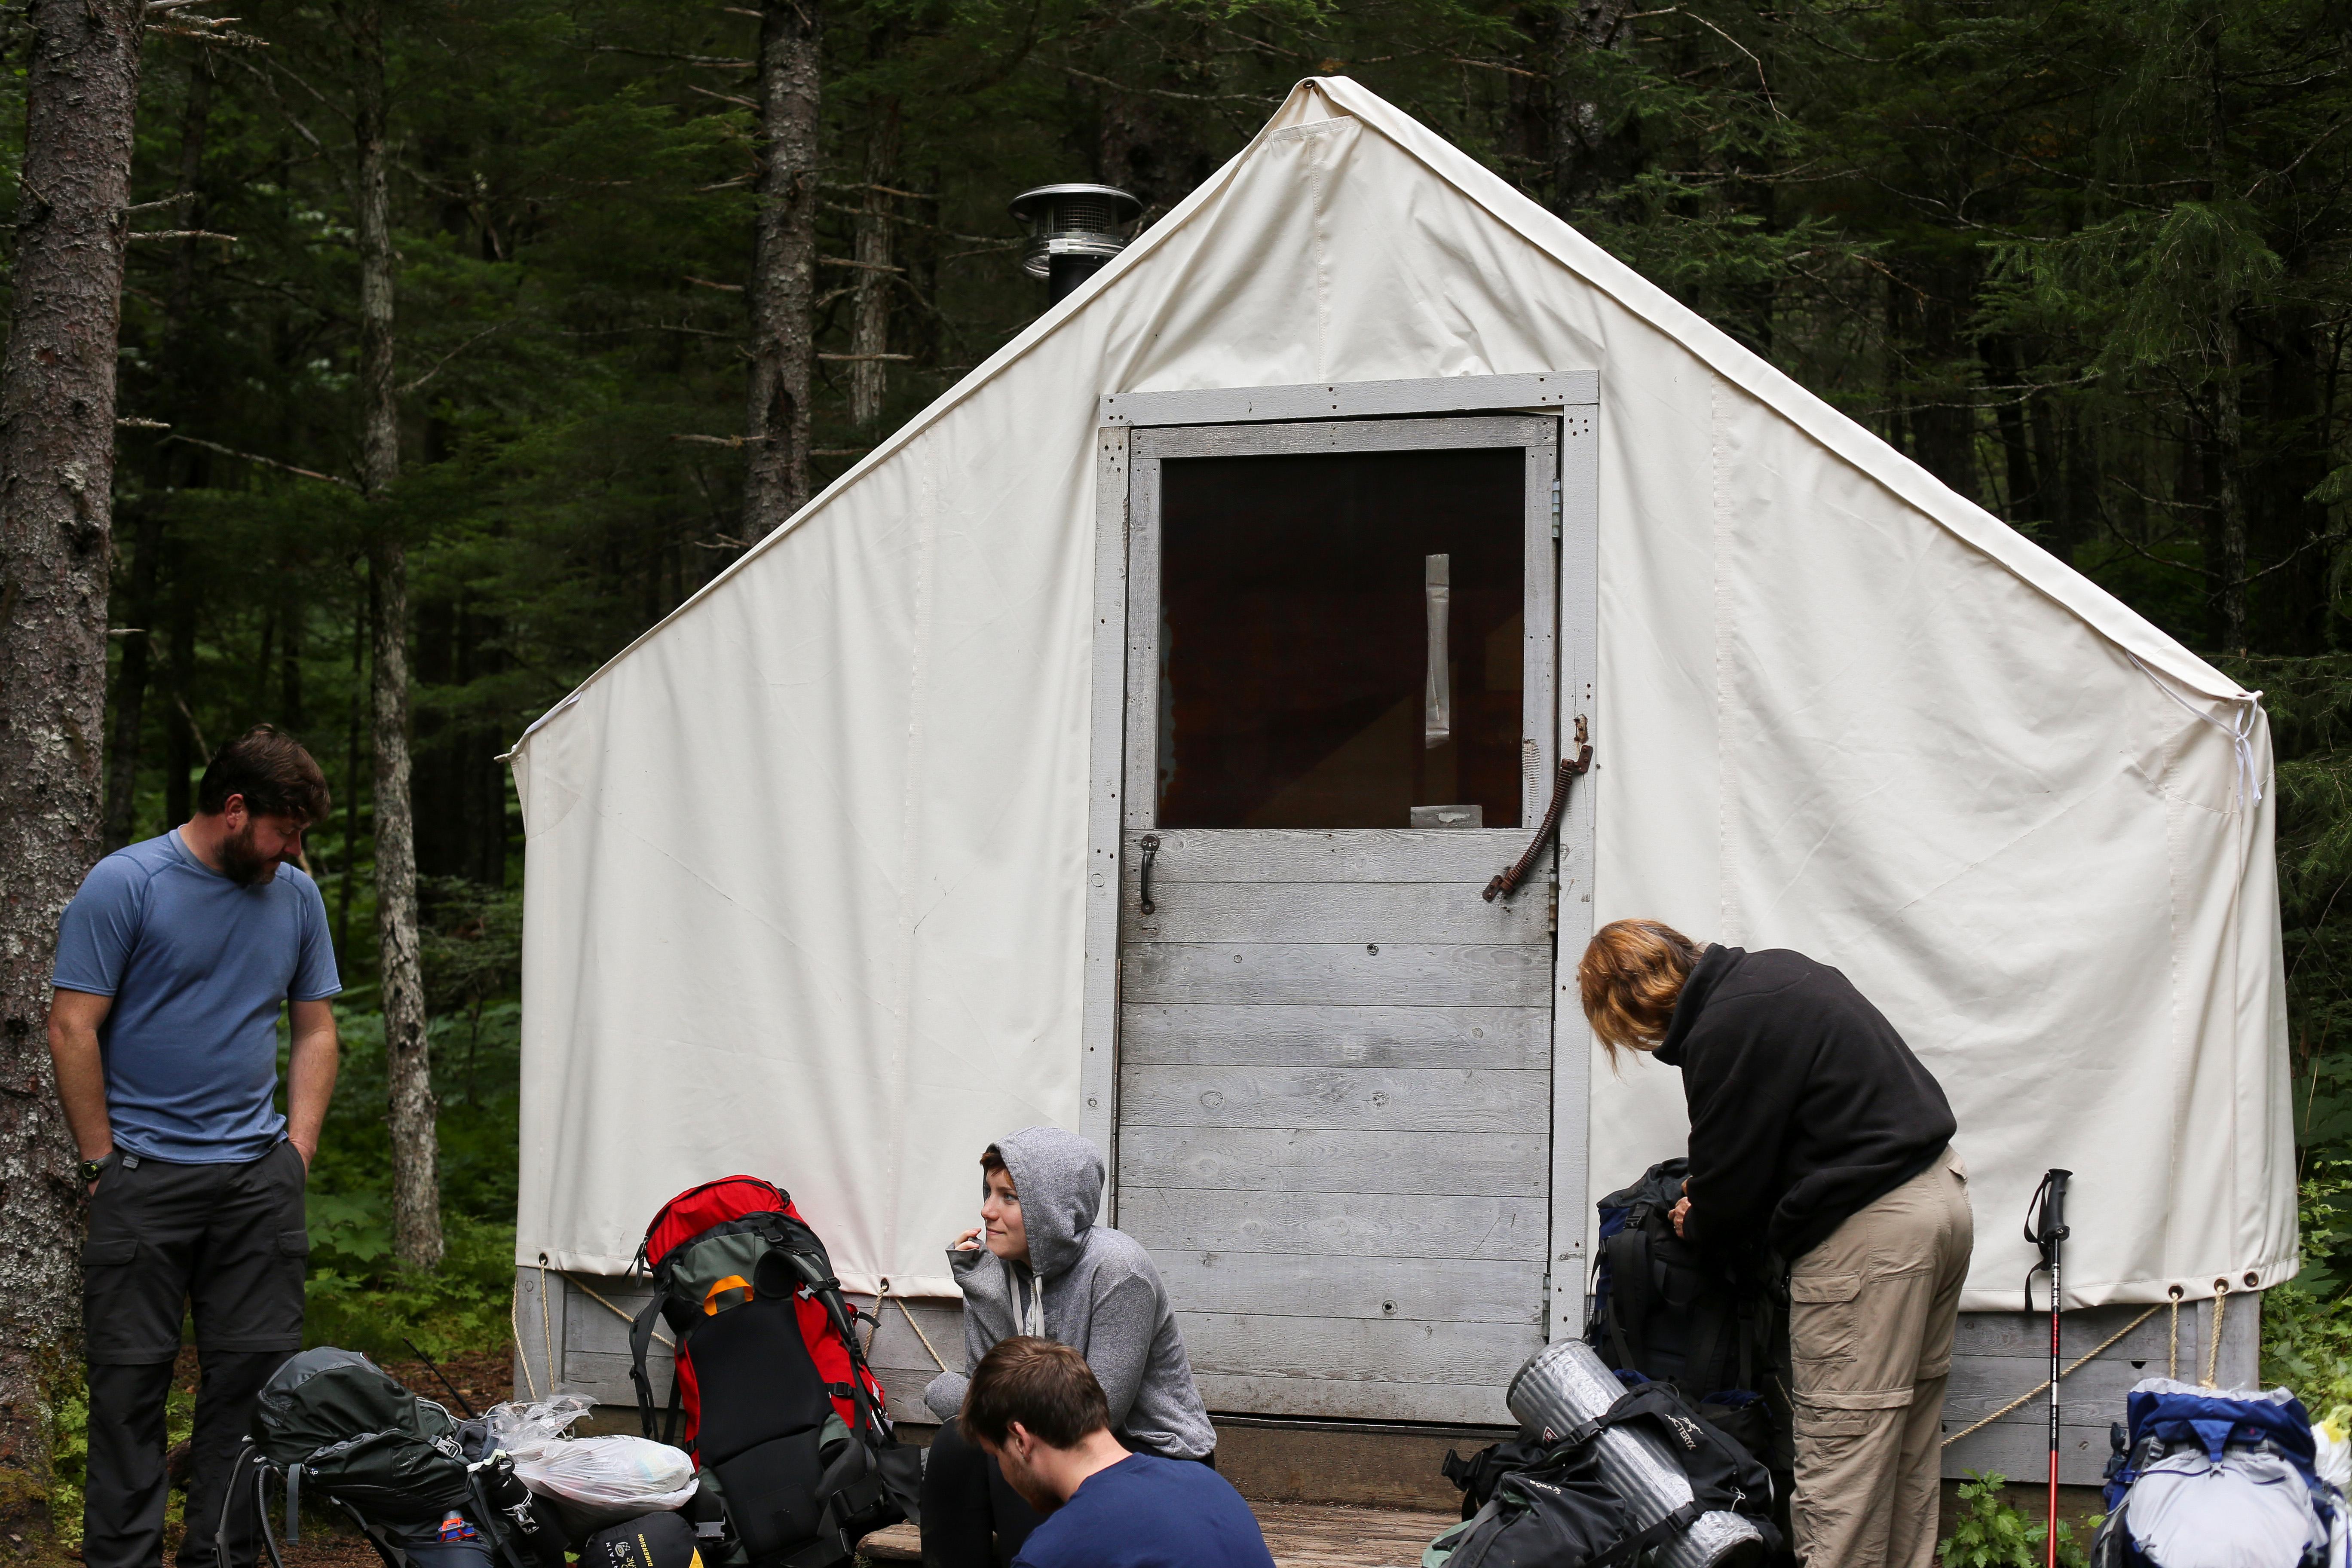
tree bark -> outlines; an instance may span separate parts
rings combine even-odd
[[[748,294],[753,341],[747,404],[748,463],[742,523],[745,537],[756,541],[789,519],[808,500],[816,216],[821,197],[820,173],[822,20],[819,0],[761,0],[759,68],[761,119],[753,258]]]
[[[394,1184],[394,1240],[396,1256],[412,1268],[436,1268],[444,1254],[437,1184],[437,1131],[418,941],[409,730],[406,561],[398,523],[383,504],[400,468],[397,396],[394,380],[394,255],[390,228],[388,190],[388,110],[380,0],[362,0],[353,9],[357,199],[361,284],[362,482],[364,492],[378,508],[369,555],[375,602],[373,658],[373,783],[378,930]]]
[[[126,846],[133,837],[139,745],[144,719],[143,702],[150,681],[159,557],[163,548],[163,518],[157,499],[150,496],[138,508],[130,581],[124,596],[123,619],[127,629],[117,679],[107,746],[107,770],[102,853]]]
[[[145,497],[137,513],[134,551],[120,626],[131,628],[123,644],[110,721],[104,848],[110,852],[133,837],[138,764],[155,636],[156,585],[173,477],[181,447],[163,447],[152,465],[156,488],[164,495]],[[182,240],[165,307],[161,355],[167,382],[163,405],[175,424],[194,403],[184,331],[193,305],[197,239]],[[192,232],[204,227],[200,203],[193,199],[199,188],[213,86],[209,51],[199,50],[192,67],[182,123],[177,195],[183,199],[172,209],[174,221]]]
[[[1632,147],[1626,135],[1610,133],[1602,106],[1591,88],[1601,77],[1591,60],[1595,54],[1623,49],[1627,45],[1626,18],[1636,7],[1623,0],[1575,0],[1573,20],[1559,26],[1555,37],[1559,57],[1549,89],[1554,119],[1549,142],[1552,161],[1553,210],[1566,216],[1627,174]]]
[[[853,258],[861,264],[855,281],[851,344],[850,400],[853,423],[864,429],[881,418],[887,394],[887,362],[877,357],[889,352],[889,329],[894,284],[892,274],[894,199],[882,187],[895,184],[900,130],[900,101],[893,96],[878,101],[866,153],[863,201],[856,220]]]
[[[34,0],[11,329],[0,372],[0,1515],[15,1518],[37,1508],[49,1488],[52,1405],[79,1352],[78,1243],[85,1202],[56,1093],[45,1034],[48,985],[58,918],[101,847],[101,781],[118,332],[142,23],[141,0]]]

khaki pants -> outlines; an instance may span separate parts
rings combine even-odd
[[[1791,1267],[1790,1327],[1796,1458],[1791,1515],[1796,1554],[1806,1568],[1932,1568],[1938,1514],[1941,1415],[1953,1351],[1958,1299],[1972,1247],[1973,1226],[1962,1160],[1948,1148],[1927,1170],[1854,1215]]]

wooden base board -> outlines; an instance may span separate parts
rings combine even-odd
[[[1254,1503],[1253,1508],[1277,1568],[1414,1568],[1431,1540],[1456,1521],[1454,1514],[1314,1504]],[[913,1563],[920,1561],[919,1533],[909,1526],[902,1525],[866,1537],[858,1554],[865,1563]]]
[[[1218,1420],[1217,1469],[1249,1500],[1255,1503],[1337,1505],[1454,1513],[1461,1495],[1443,1476],[1441,1465],[1449,1447],[1469,1454],[1510,1434],[1499,1430],[1411,1427],[1393,1429],[1337,1425],[1234,1423]]]

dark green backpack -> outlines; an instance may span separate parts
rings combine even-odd
[[[322,1346],[295,1354],[270,1377],[257,1396],[252,1432],[227,1506],[249,1505],[276,1559],[266,1492],[273,1478],[282,1487],[288,1542],[298,1540],[300,1499],[309,1490],[331,1500],[357,1523],[390,1568],[474,1562],[503,1568],[561,1568],[567,1542],[537,1510],[503,1455],[488,1454],[486,1436],[463,1429],[440,1405],[413,1394],[358,1352]]]

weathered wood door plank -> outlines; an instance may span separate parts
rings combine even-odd
[[[1547,1243],[1543,1198],[1497,1198],[1404,1194],[1322,1194],[1311,1207],[1277,1194],[1241,1194],[1163,1188],[1133,1188],[1124,1227],[1151,1250],[1233,1251],[1334,1257],[1360,1256],[1541,1259]]]
[[[1406,1069],[1344,1068],[1249,1069],[1188,1068],[1132,1068],[1123,1076],[1122,1113],[1136,1126],[1268,1128],[1541,1132],[1549,1127],[1549,1073],[1482,1069]]]
[[[1178,1322],[1190,1353],[1227,1374],[1394,1383],[1504,1385],[1544,1343],[1539,1325],[1362,1319],[1330,1320],[1318,1324],[1312,1333],[1301,1334],[1293,1321],[1250,1314],[1179,1312]]]
[[[1138,1125],[1121,1137],[1120,1180],[1123,1191],[1150,1187],[1223,1194],[1240,1205],[1252,1194],[1424,1194],[1436,1196],[1539,1198],[1544,1193],[1543,1172],[1535,1162],[1549,1143],[1542,1133],[1467,1133],[1342,1130],[1161,1128]]]
[[[1538,897],[1487,902],[1480,896],[1485,883],[1252,883],[1181,881],[1160,877],[1159,862],[1154,863],[1155,913],[1148,916],[1139,911],[1137,879],[1129,879],[1122,917],[1124,928],[1141,940],[1191,942],[1456,942],[1526,944],[1550,951],[1547,900]]]
[[[1153,885],[1199,883],[1452,883],[1481,890],[1490,878],[1514,862],[1524,849],[1528,834],[1518,829],[1350,829],[1345,830],[1154,828],[1161,846],[1154,863]],[[1141,829],[1129,829],[1126,859],[1131,881],[1139,870]]]
[[[1180,1312],[1246,1313],[1263,1316],[1541,1325],[1541,1269],[1540,1262],[1374,1258],[1338,1258],[1261,1254],[1202,1252],[1161,1254],[1156,1258],[1172,1304]]]
[[[1132,942],[1122,952],[1122,994],[1129,1002],[1207,1002],[1321,1004],[1338,1006],[1424,1004],[1536,1006],[1549,1001],[1552,961],[1548,948],[1496,944],[1363,943],[1194,943]]]
[[[1261,1067],[1475,1068],[1546,1071],[1550,1065],[1550,1007],[1363,1006],[1339,1012],[1309,1005],[1131,1004],[1121,1012],[1121,1062],[1136,1067],[1213,1066]]]

